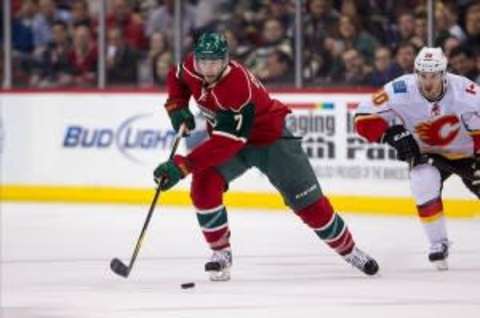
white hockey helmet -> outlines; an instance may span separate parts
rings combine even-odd
[[[415,59],[415,72],[442,72],[442,74],[445,74],[447,67],[447,59],[443,52],[441,48],[423,47],[417,55]]]

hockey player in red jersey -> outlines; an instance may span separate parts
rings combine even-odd
[[[355,119],[357,132],[371,142],[386,142],[396,149],[398,158],[408,162],[410,166],[410,183],[412,192],[416,202],[419,216],[430,244],[428,258],[440,270],[448,269],[447,261],[449,246],[441,196],[443,182],[451,175],[453,170],[457,171],[467,188],[480,199],[480,88],[465,77],[447,73],[447,60],[440,48],[431,48],[425,47],[418,54],[415,60],[415,73],[402,76],[387,84],[368,101],[360,103]],[[433,165],[427,163],[429,158],[434,158]],[[445,162],[450,168],[446,169]]]
[[[192,174],[191,196],[202,232],[214,254],[204,267],[212,280],[229,280],[232,258],[227,212],[223,202],[223,194],[228,188],[228,183],[252,167],[256,167],[265,174],[280,193],[288,206],[325,242],[348,262],[369,276],[379,271],[375,260],[357,248],[350,232],[342,218],[334,212],[329,200],[323,194],[299,139],[294,137],[285,127],[285,117],[290,111],[284,104],[271,98],[261,82],[243,66],[229,58],[228,46],[224,36],[218,33],[206,33],[201,35],[194,48],[194,52],[185,58],[183,62],[170,70],[167,80],[168,96],[165,106],[176,131],[184,124],[191,131],[195,126],[194,118],[188,107],[190,96],[194,98],[208,122],[209,138],[186,156],[176,155],[173,159],[159,165],[154,172],[155,180],[163,190],[168,190],[187,175]]]

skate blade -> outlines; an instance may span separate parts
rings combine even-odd
[[[437,260],[439,261],[434,261],[432,262],[435,268],[440,271],[444,271],[448,270],[448,264],[446,260]]]
[[[212,281],[229,281],[231,277],[230,276],[230,272],[226,270],[222,270],[224,271],[209,271],[210,279]]]

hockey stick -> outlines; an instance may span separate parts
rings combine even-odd
[[[128,266],[124,264],[121,260],[117,258],[113,258],[110,263],[110,267],[113,272],[125,278],[129,276],[142,244],[145,234],[153,213],[155,207],[157,202],[160,195],[160,186],[157,186],[155,193],[148,212],[147,216],[140,234],[137,240],[135,248],[129,264]],[[180,141],[183,135],[184,135],[185,125],[182,125],[180,129],[176,135],[170,152],[169,159],[172,159],[178,147]]]
[[[474,177],[467,171],[466,170],[457,168],[450,164],[448,160],[440,156],[430,156],[426,155],[424,160],[427,163],[438,168],[439,169],[449,173],[455,174],[462,178],[463,179],[471,181],[474,181]]]

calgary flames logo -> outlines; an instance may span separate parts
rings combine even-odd
[[[447,145],[453,141],[458,134],[460,127],[459,121],[457,117],[452,115],[441,117],[433,121],[423,122],[419,124],[415,127],[415,132],[423,142],[429,145],[434,146],[443,146]]]

